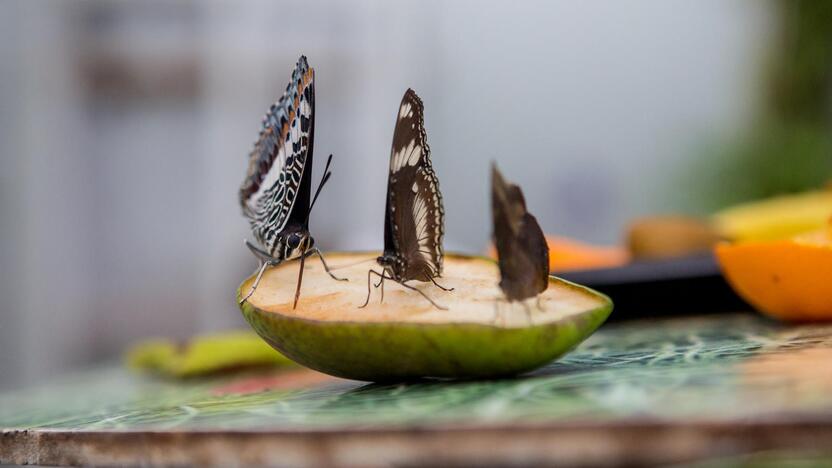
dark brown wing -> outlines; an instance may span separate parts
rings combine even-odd
[[[400,265],[394,273],[403,281],[412,279],[426,281],[441,275],[443,259],[444,212],[437,178],[432,167],[424,126],[422,102],[413,90],[407,89],[400,105],[391,150],[385,223],[385,253],[401,260]]]
[[[526,299],[538,295],[548,287],[548,248],[542,230],[534,217],[527,212],[524,197],[519,187],[505,181],[496,166],[492,164],[492,210],[494,230],[493,235],[498,254],[501,277],[500,286],[509,301],[513,301]]]
[[[272,106],[264,119],[259,138],[250,154],[247,175],[239,191],[239,200],[245,216],[249,218],[253,233],[258,242],[271,254],[278,235],[286,226],[290,219],[301,223],[305,221],[310,202],[312,153],[314,126],[314,69],[308,66],[306,58],[302,56],[298,62],[286,91],[277,103]]]

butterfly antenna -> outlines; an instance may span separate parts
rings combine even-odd
[[[318,186],[315,194],[311,203],[308,211],[306,217],[305,223],[308,223],[309,217],[317,199],[320,194],[323,187],[331,176],[331,172],[329,170],[332,158],[332,154],[330,154],[327,161],[323,175],[321,181]]]
[[[334,267],[330,267],[330,271],[335,271],[343,269],[352,267],[366,263],[374,262],[377,260],[377,256],[373,256],[368,258],[350,263],[339,265]]]

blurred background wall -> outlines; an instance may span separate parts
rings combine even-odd
[[[312,217],[313,234],[324,249],[380,249],[387,162],[397,106],[406,87],[413,87],[425,101],[428,137],[447,206],[446,249],[482,252],[489,236],[487,173],[489,161],[497,160],[507,177],[523,185],[530,206],[546,231],[604,243],[617,242],[628,219],[646,213],[699,208],[695,192],[679,192],[680,179],[707,193],[713,181],[687,169],[700,155],[701,143],[746,132],[759,108],[761,62],[777,29],[773,4],[751,0],[534,2],[390,1],[212,2],[150,0],[141,2],[3,2],[0,9],[0,388],[18,387],[76,367],[117,356],[126,344],[145,335],[187,336],[191,333],[244,325],[234,302],[234,288],[257,264],[241,243],[249,235],[235,198],[263,113],[284,89],[296,59],[304,53],[317,71],[316,160],[334,152],[334,175]]]

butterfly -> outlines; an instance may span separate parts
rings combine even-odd
[[[501,277],[499,285],[508,301],[520,301],[537,296],[548,288],[549,260],[548,247],[543,233],[535,217],[528,212],[522,191],[518,186],[505,181],[496,164],[492,164],[491,177],[493,236],[498,254],[498,260]]]
[[[314,68],[309,67],[305,56],[301,56],[283,95],[270,109],[264,118],[259,137],[250,153],[247,174],[239,190],[239,200],[244,216],[248,218],[257,246],[246,240],[245,244],[261,262],[257,276],[249,292],[239,303],[245,302],[255,291],[266,268],[295,258],[300,258],[300,268],[293,308],[296,307],[300,293],[305,258],[314,254],[318,255],[326,271],[333,279],[342,280],[332,273],[309,231],[309,215],[323,187],[332,175],[329,170],[332,154],[328,158],[322,178],[310,203],[315,114]]]
[[[372,269],[368,271],[368,295],[363,307],[369,302],[371,275],[378,275],[383,297],[383,280],[391,280],[407,288],[418,292],[439,309],[443,309],[422,291],[405,283],[412,280],[434,283],[438,287],[447,291],[453,289],[441,287],[434,279],[441,276],[443,264],[444,211],[438,181],[431,164],[429,147],[424,126],[424,111],[422,101],[411,88],[405,92],[400,105],[393,137],[388,179],[384,229],[384,253],[376,261],[384,270],[380,273]]]

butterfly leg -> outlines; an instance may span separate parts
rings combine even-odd
[[[381,286],[381,295],[380,302],[384,303],[383,302],[384,296],[384,280],[387,279],[393,279],[392,272],[389,276],[388,274],[389,270],[385,267],[385,268],[380,276],[379,281],[378,283],[373,286],[377,288]]]
[[[243,303],[253,295],[260,281],[265,270],[269,266],[274,266],[282,263],[282,261],[274,258],[267,253],[256,246],[246,239],[244,242],[248,249],[259,259],[261,264],[259,268],[257,276],[250,290],[245,297],[240,300],[239,304]]]
[[[247,248],[262,262],[266,262],[270,261],[272,262],[277,261],[272,256],[255,245],[251,243],[248,239],[244,239],[244,242]]]
[[[255,280],[246,296],[239,301],[239,304],[242,304],[252,296],[258,286],[263,274],[265,270],[271,263],[268,261],[261,261],[261,265]]]
[[[522,304],[524,309],[527,321],[527,324],[530,325],[532,324],[532,319],[531,310],[529,304],[525,301],[521,301]]]
[[[503,306],[507,306],[511,312],[512,308],[512,303],[509,301],[502,298],[495,298],[495,304],[494,325],[499,325],[506,326],[506,314]]]
[[[426,293],[419,289],[413,286],[408,285],[403,282],[395,281],[400,285],[406,288],[417,292],[421,295],[435,307],[441,310],[448,310],[448,307],[441,306],[429,297]],[[392,279],[391,277],[387,279]]]
[[[447,292],[454,291],[454,288],[447,288],[437,283],[433,277],[430,277],[431,282],[436,286],[442,290]]]
[[[360,308],[364,308],[368,305],[371,293],[371,287],[372,283],[371,279],[371,275],[374,274],[380,277],[380,283],[385,277],[383,273],[378,273],[377,271],[370,269],[367,276],[367,296],[364,304],[358,307]]]
[[[384,294],[384,286],[383,288],[384,282],[384,277],[380,275],[379,281],[372,286],[377,289],[377,288],[381,287],[381,297],[380,302],[383,302]]]
[[[367,285],[368,293],[365,302],[360,308],[366,307],[369,301],[371,290],[371,275],[375,274],[382,281],[381,286],[383,289],[383,280],[392,280],[403,287],[410,290],[416,291],[435,307],[441,310],[448,310],[448,308],[441,306],[434,301],[423,291],[413,286],[395,280],[394,278],[387,276],[383,273],[379,273],[374,270],[369,270],[368,273],[368,287]]]
[[[320,250],[316,246],[307,252],[306,255],[307,256],[314,254],[318,255],[325,270],[334,280],[341,281],[348,281],[348,278],[341,278],[336,276],[331,270],[325,260]]]
[[[297,282],[296,291],[294,297],[293,310],[296,309],[300,294],[303,276],[305,259],[307,256],[303,254],[300,258],[299,274]]]

